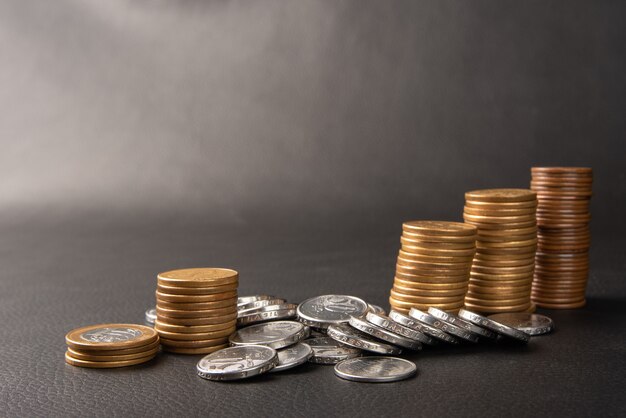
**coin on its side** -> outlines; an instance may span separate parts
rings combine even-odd
[[[269,371],[271,372],[277,372],[293,368],[307,362],[313,354],[312,348],[307,343],[298,343],[278,351],[278,365]]]
[[[230,343],[235,346],[252,345],[262,345],[278,349],[283,348],[296,343],[307,337],[310,330],[300,322],[290,321],[276,321],[265,323],[257,324],[240,329],[229,337]]]
[[[322,295],[306,300],[298,305],[297,312],[299,320],[305,324],[320,329],[324,329],[332,324],[347,323],[351,316],[362,316],[368,309],[368,304],[361,299],[356,297],[344,295]]]
[[[431,326],[439,329],[447,333],[463,339],[470,342],[478,342],[478,336],[475,334],[467,330],[443,321],[427,313],[415,308],[411,308],[409,312],[409,316]]]
[[[547,334],[553,330],[554,324],[552,319],[544,315],[529,313],[500,313],[488,316],[489,319],[516,329],[526,333],[532,336]]]
[[[256,301],[273,299],[276,297],[269,295],[251,295],[249,296],[244,296],[238,297],[237,301],[237,305],[240,305]]]
[[[269,321],[290,319],[296,316],[296,304],[287,304],[283,305],[272,305],[260,309],[266,309],[275,306],[280,308],[276,309],[259,311],[245,315],[239,316],[237,319],[237,325],[240,326],[250,325]]]
[[[432,338],[419,331],[404,326],[396,322],[384,315],[377,314],[369,311],[366,317],[367,321],[391,332],[416,341],[426,344],[434,344]]]
[[[401,349],[392,345],[380,342],[346,324],[330,325],[327,330],[329,336],[339,342],[348,345],[352,347],[379,354],[396,355],[401,353]]]
[[[247,378],[264,373],[272,369],[278,364],[278,355],[276,350],[270,347],[255,345],[248,346],[239,346],[222,349],[206,356],[199,361],[197,365],[197,374],[204,379],[221,381],[226,380],[234,380]]]
[[[335,366],[335,374],[340,378],[353,381],[377,383],[382,382],[391,382],[406,379],[414,375],[417,371],[417,367],[413,362],[395,357],[362,357],[343,361]]]
[[[283,304],[287,303],[285,299],[275,298],[272,299],[268,299],[253,301],[245,303],[237,303],[237,310],[240,311],[258,308],[264,307],[270,305],[276,305]]]
[[[421,350],[422,347],[420,342],[413,340],[386,330],[370,323],[362,318],[351,317],[349,323],[353,327],[360,331],[379,339],[398,346],[416,351]]]
[[[145,322],[151,325],[154,325],[156,320],[157,315],[156,314],[156,308],[151,308],[145,311]]]
[[[322,364],[335,364],[341,361],[352,358],[357,357],[361,355],[361,350],[341,344],[330,337],[321,337],[319,338],[309,339],[305,341],[313,349],[313,354],[309,361],[313,363]]]
[[[438,329],[408,316],[396,310],[391,310],[389,317],[394,321],[404,326],[423,333],[426,335],[436,338],[437,340],[446,342],[455,345],[460,343],[459,339]]]
[[[497,339],[497,334],[487,329],[483,328],[464,320],[453,314],[441,310],[433,307],[429,307],[428,312],[429,314],[441,320],[465,329],[482,337],[490,339]]]
[[[510,339],[521,342],[526,343],[530,340],[530,335],[524,332],[500,323],[465,309],[461,309],[458,314],[458,316],[476,325],[487,328]]]

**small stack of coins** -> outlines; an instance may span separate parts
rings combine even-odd
[[[148,326],[129,324],[103,324],[79,328],[71,331],[66,336],[67,350],[65,356],[66,362],[74,366],[93,368],[114,368],[135,365],[147,362],[157,355],[159,348],[159,337],[155,330]]]
[[[207,354],[228,346],[228,336],[235,331],[237,319],[237,298],[238,274],[235,270],[220,268],[192,268],[159,273],[156,295],[156,316],[155,327],[161,338],[161,344],[166,351],[183,354]]]
[[[537,242],[536,210],[537,206],[537,197],[534,191],[523,189],[493,189],[472,191],[465,194],[464,221],[479,228],[469,287],[465,300],[465,306],[469,309],[484,313],[515,312],[534,310],[531,300],[531,291]]]
[[[403,223],[403,232],[401,238],[401,248],[398,255],[394,283],[389,300],[392,308],[403,313],[408,313],[411,308],[426,309],[434,307],[448,311],[457,311],[463,307],[469,279],[469,274],[475,250],[476,227],[463,223],[439,221],[412,221]]]
[[[531,172],[532,176],[531,187],[538,195],[539,204],[537,212],[538,234],[538,248],[536,256],[536,266],[532,290],[532,299],[540,307],[565,309],[578,308],[585,305],[585,293],[588,274],[588,252],[590,244],[590,235],[589,224],[590,218],[589,205],[592,192],[592,168],[558,167],[532,167]]]

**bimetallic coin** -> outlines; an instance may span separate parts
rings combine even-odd
[[[138,353],[132,354],[118,354],[114,351],[111,351],[112,355],[94,355],[88,352],[82,352],[74,350],[68,347],[67,352],[71,357],[78,360],[82,360],[99,362],[124,361],[129,360],[133,360],[150,356],[156,355],[159,351],[159,347],[155,347],[149,350],[146,350]]]
[[[307,343],[298,343],[296,344],[278,351],[278,365],[269,371],[272,372],[277,372],[293,368],[299,365],[306,363],[313,355],[313,350]]]
[[[263,345],[278,349],[283,348],[296,343],[307,337],[310,330],[301,323],[293,321],[276,321],[265,323],[257,324],[240,329],[229,337],[230,343],[235,346],[250,345]]]
[[[279,305],[285,308],[282,309],[262,311],[242,316],[237,318],[237,325],[240,326],[250,325],[269,321],[284,320],[296,317],[296,305],[294,304]]]
[[[503,324],[521,331],[533,336],[546,334],[552,331],[554,327],[553,319],[543,315],[528,313],[501,313],[492,315],[487,318],[502,324]]]
[[[237,307],[238,311],[242,311],[252,309],[264,307],[270,305],[276,305],[285,304],[287,300],[283,299],[273,298],[275,299],[269,299],[254,301],[242,304],[238,304]]]
[[[275,299],[275,297],[270,295],[254,295],[250,296],[246,296],[238,297],[237,302],[238,307],[240,305],[245,304],[256,301],[264,300]]]
[[[153,326],[156,320],[156,308],[149,308],[145,313],[145,322]]]
[[[378,306],[379,305],[368,304],[368,308],[369,312],[372,312],[380,314],[385,315],[386,312],[385,311],[382,307]]]
[[[409,316],[415,319],[431,326],[439,329],[447,333],[463,339],[470,342],[478,342],[478,337],[476,334],[472,333],[467,330],[445,322],[427,313],[412,307],[409,312]]]
[[[436,318],[449,323],[458,327],[463,328],[479,336],[491,339],[497,339],[497,334],[491,331],[473,324],[460,318],[456,315],[440,310],[436,308],[431,307],[428,309],[428,313]]]
[[[357,357],[361,355],[361,350],[341,344],[329,337],[322,337],[320,338],[310,339],[305,342],[313,349],[313,355],[308,361],[319,364],[335,364],[341,361],[352,358]]]
[[[416,330],[404,326],[383,315],[377,314],[369,311],[365,318],[369,322],[386,330],[404,337],[427,344],[433,344],[434,340],[430,337]]]
[[[276,350],[266,346],[251,345],[232,347],[217,351],[202,358],[197,365],[197,374],[204,379],[221,381],[226,380],[234,380],[247,378],[264,373],[275,367],[278,363],[278,355]]]
[[[481,315],[462,309],[460,309],[458,316],[476,325],[487,328],[499,334],[514,340],[526,343],[530,340],[530,335],[516,329],[492,320]]]
[[[372,324],[365,320],[357,317],[350,317],[349,324],[360,331],[379,339],[401,347],[417,351],[422,349],[421,343],[419,342],[391,332]]]
[[[368,305],[361,299],[352,296],[340,295],[324,295],[309,299],[298,305],[297,312],[299,320],[305,324],[317,328],[324,329],[332,324],[347,323],[351,316],[362,316],[368,309]]]
[[[401,353],[401,349],[392,345],[379,342],[364,334],[347,324],[338,324],[336,325],[330,325],[327,330],[329,336],[339,342],[350,346],[356,348],[380,354],[396,355]]]
[[[65,362],[73,366],[83,367],[90,368],[114,368],[130,366],[144,363],[154,358],[155,354],[147,355],[149,356],[129,360],[113,361],[93,361],[83,360],[72,357],[71,353],[69,351],[65,353]]]
[[[398,381],[406,379],[416,374],[417,368],[415,364],[407,360],[394,357],[362,357],[343,361],[335,366],[335,374],[339,377],[348,380],[363,382],[378,383]]]
[[[80,328],[70,331],[66,336],[66,342],[69,347],[80,350],[114,350],[119,349],[132,348],[149,344],[158,339],[158,333],[152,328],[147,326],[131,324],[103,324],[101,325],[94,325]]]

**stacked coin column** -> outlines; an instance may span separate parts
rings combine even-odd
[[[532,167],[531,189],[537,193],[539,202],[537,214],[538,229],[538,248],[536,258],[536,266],[531,298],[539,307],[566,309],[577,308],[585,305],[585,294],[588,275],[588,252],[590,244],[590,233],[589,226],[590,216],[589,205],[592,192],[592,168],[556,167]]]
[[[393,288],[391,289],[389,301],[392,309],[406,314],[413,308],[424,310],[434,307],[451,312],[457,312],[463,305],[469,279],[469,273],[475,251],[476,228],[465,223],[436,221],[412,221],[404,223],[401,239],[401,248],[398,255]]]
[[[159,274],[156,294],[157,318],[155,322],[155,328],[160,335],[163,348],[168,351],[183,354],[207,354],[228,346],[228,337],[235,331],[237,318],[237,299],[238,273],[234,270],[219,268],[195,268],[164,272]]]
[[[492,189],[472,191],[465,194],[466,201],[464,211],[465,222],[477,227],[476,253],[471,270],[469,286],[464,305],[471,310],[487,313],[533,311],[535,306],[531,304],[531,290],[537,241],[536,211],[537,203],[536,195],[533,191],[524,189]]]

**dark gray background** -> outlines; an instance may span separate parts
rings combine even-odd
[[[301,415],[326,413],[396,415],[623,415],[625,337],[624,245],[626,197],[624,145],[626,96],[626,3],[618,1],[121,1],[16,1],[0,1],[0,288],[1,337],[0,408],[8,415],[167,415],[176,414]],[[329,368],[318,367],[237,385],[203,382],[193,375],[194,357],[163,356],[152,365],[107,372],[71,368],[63,363],[64,334],[75,326],[110,321],[141,322],[144,309],[152,305],[156,272],[172,268],[207,265],[234,267],[241,272],[240,293],[273,293],[297,301],[320,293],[351,293],[387,307],[401,222],[410,218],[460,220],[465,190],[491,187],[527,187],[531,165],[581,165],[594,167],[592,268],[587,309],[550,313],[561,327],[555,335],[534,341],[528,349],[476,347],[416,354],[420,375],[409,382],[379,386],[352,384],[336,379]]]

